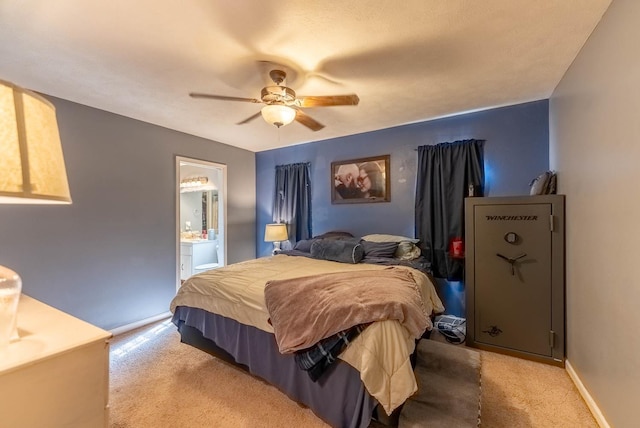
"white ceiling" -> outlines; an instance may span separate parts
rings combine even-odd
[[[35,91],[253,151],[258,151],[376,130],[460,113],[548,98],[612,0],[392,0],[358,1],[332,0],[202,0],[180,1],[156,0],[26,0],[20,1],[0,0],[0,78]],[[266,78],[265,61],[285,65],[290,73],[287,84],[300,95],[329,95],[355,93],[361,98],[358,106],[308,108],[303,111],[327,127],[316,133],[296,122],[279,130],[259,118],[241,126],[236,123],[258,112],[262,104],[189,98],[188,92],[203,92],[258,99]]]

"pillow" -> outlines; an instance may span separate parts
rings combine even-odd
[[[309,253],[311,251],[311,247],[315,239],[309,239],[307,240],[301,240],[297,242],[296,243],[292,249],[296,250]]]
[[[363,240],[362,239],[361,244],[363,247],[365,257],[376,257],[393,258],[398,246],[398,242],[374,242]]]
[[[313,258],[332,261],[355,264],[360,262],[364,256],[363,246],[359,242],[352,240],[319,239],[312,243],[311,248],[311,255]]]
[[[347,232],[339,231],[330,231],[323,234],[314,237],[314,238],[323,239],[331,239],[338,240],[343,239],[354,238],[354,237],[351,233]]]
[[[396,235],[380,234],[372,234],[361,237],[362,239],[367,241],[374,242],[397,242],[397,243],[405,241],[413,243],[419,242],[419,239],[412,238],[401,236]]]
[[[421,256],[421,252],[420,248],[411,242],[404,241],[399,243],[396,251],[393,257],[401,260],[413,260]]]

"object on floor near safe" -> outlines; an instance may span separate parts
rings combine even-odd
[[[467,319],[451,315],[444,315],[440,316],[437,316],[434,325],[436,328],[445,338],[449,343],[459,344],[465,341],[466,335],[466,320]]]

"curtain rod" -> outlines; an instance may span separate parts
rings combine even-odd
[[[466,139],[464,140],[458,140],[451,142],[446,142],[431,144],[425,144],[421,146],[433,146],[443,144],[449,144],[462,143],[474,141],[485,142],[487,141],[483,139]],[[418,147],[422,147],[420,146],[417,147],[412,150],[417,151],[418,151]]]

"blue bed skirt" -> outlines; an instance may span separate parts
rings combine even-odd
[[[202,309],[178,306],[172,320],[181,333],[184,342],[208,351],[221,349],[225,360],[229,360],[243,367],[252,374],[263,379],[276,387],[293,400],[308,407],[320,418],[333,427],[338,428],[368,428],[377,401],[369,395],[360,379],[359,371],[338,359],[317,382],[312,382],[307,373],[299,368],[295,362],[293,355],[284,355],[279,353],[274,335],[225,317],[210,313]],[[206,342],[193,343],[182,331],[195,328],[208,343],[212,341],[213,348],[206,349]]]

